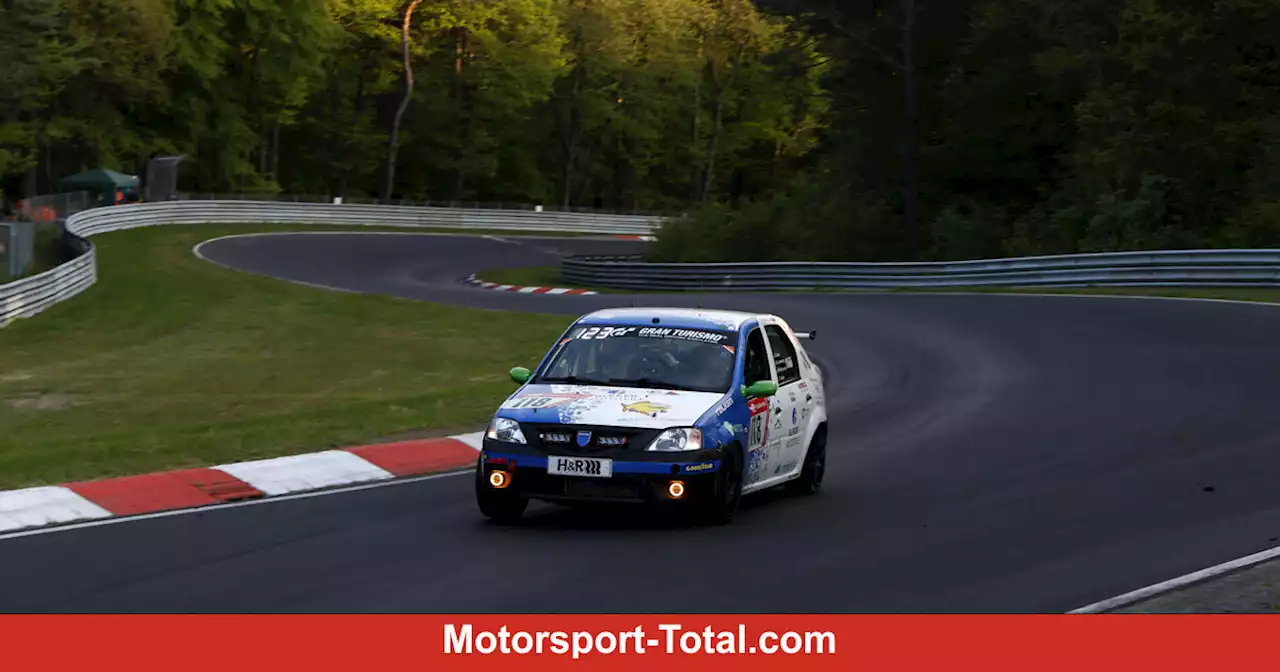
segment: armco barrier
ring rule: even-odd
[[[686,264],[646,263],[635,257],[588,256],[568,258],[562,264],[562,277],[569,284],[606,288],[662,291],[681,290],[706,291],[924,288],[1000,286],[1039,287],[1140,286],[1280,286],[1280,250],[1186,250],[1097,253],[947,262],[775,262]]]
[[[88,238],[101,233],[149,226],[210,223],[281,223],[315,225],[384,226],[473,230],[493,230],[641,235],[653,233],[662,221],[659,217],[508,210],[485,210],[378,205],[249,201],[173,201],[94,208],[71,215],[65,222],[65,236],[68,247],[79,253],[74,259],[46,272],[0,286],[0,328],[19,318],[30,317],[85,290],[96,281],[96,253]]]

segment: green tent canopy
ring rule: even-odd
[[[139,184],[139,180],[137,176],[126,175],[106,168],[97,168],[61,179],[58,184],[60,191],[89,191],[96,192],[101,195],[113,195],[118,190],[128,192],[136,190]]]

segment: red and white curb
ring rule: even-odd
[[[4,491],[0,491],[0,534],[41,527],[199,507],[452,471],[473,466],[481,446],[483,432],[448,437],[370,445],[215,466]]]
[[[543,287],[535,287],[516,285],[506,285],[480,280],[474,275],[465,277],[464,282],[488,290],[536,294],[583,295],[594,295],[598,292],[588,290],[563,288]]]

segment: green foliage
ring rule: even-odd
[[[1276,244],[1280,162],[1280,0],[856,0],[423,0],[410,31],[415,90],[402,123],[393,197],[418,200],[505,201],[691,213],[669,227],[653,256],[666,260],[769,259],[948,259],[1134,248]],[[0,190],[49,191],[58,177],[98,164],[138,174],[157,153],[185,153],[184,189],[377,196],[385,179],[391,123],[405,85],[399,38],[405,0],[3,0],[0,7]]]
[[[769,4],[803,17],[832,59],[822,86],[833,93],[831,131],[820,136],[821,170],[808,170],[800,184],[828,184],[830,188],[791,189],[788,196],[725,210],[717,207],[670,228],[671,243],[661,245],[654,256],[671,261],[799,258],[896,259],[953,259],[1114,250],[1219,246],[1275,247],[1280,238],[1280,52],[1280,0],[895,0],[885,3],[775,0]],[[926,244],[903,246],[908,198],[916,192]],[[913,140],[902,123],[908,109],[903,84],[911,74],[918,83],[919,128]],[[903,148],[914,146],[919,156],[918,183],[908,190]]]
[[[402,124],[394,197],[414,199],[536,202],[645,209],[680,208],[705,196],[709,201],[768,194],[781,177],[798,174],[817,145],[815,132],[826,122],[826,92],[817,84],[823,56],[800,22],[761,14],[749,0],[425,0],[418,8],[410,31],[415,93]],[[402,0],[5,0],[0,13],[0,121],[0,185],[49,192],[57,178],[97,164],[139,174],[153,155],[183,153],[182,188],[207,192],[283,192],[375,197],[386,173],[390,129],[405,77],[400,56]]]

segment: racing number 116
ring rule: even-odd
[[[759,446],[763,444],[763,434],[765,413],[760,413],[751,417],[750,421],[749,438],[749,444],[752,446]]]

